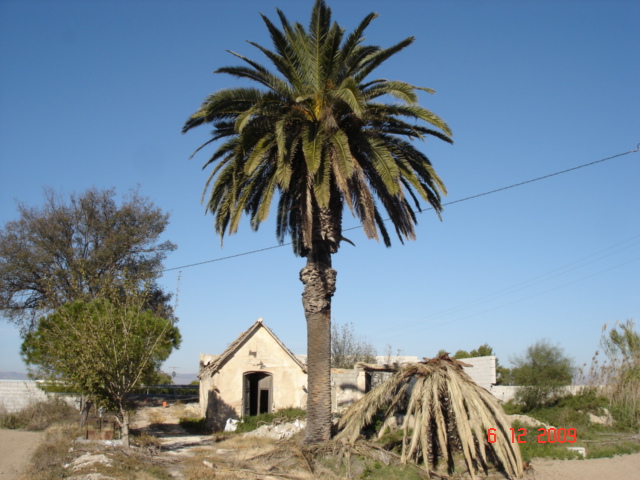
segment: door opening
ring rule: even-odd
[[[244,373],[244,396],[243,400],[245,416],[254,416],[263,413],[270,413],[272,410],[272,401],[273,397],[272,392],[273,388],[272,375],[260,372]]]

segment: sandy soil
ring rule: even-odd
[[[20,474],[37,446],[42,434],[38,432],[29,432],[12,430],[0,429],[0,480],[17,480]]]
[[[640,453],[636,454],[626,455],[609,458],[564,461],[560,460],[534,459],[531,463],[533,471],[526,474],[525,479],[530,480],[587,480],[620,479],[630,480],[640,478]]]

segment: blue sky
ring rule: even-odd
[[[208,137],[207,127],[181,136],[181,125],[209,93],[238,83],[231,77],[211,74],[216,68],[239,63],[224,50],[230,49],[262,62],[266,60],[246,40],[270,45],[259,11],[276,20],[276,5],[291,19],[307,24],[312,1],[20,1],[2,0],[0,10],[0,226],[17,217],[16,200],[39,206],[44,185],[67,194],[93,187],[116,187],[120,194],[136,187],[172,216],[166,237],[179,245],[164,264],[168,269],[277,245],[271,220],[255,234],[245,222],[237,235],[226,238],[223,249],[199,200],[208,174],[200,169],[208,154],[188,157]],[[473,349],[488,341],[503,364],[542,337],[560,345],[579,363],[589,361],[597,346],[602,324],[633,318],[640,322],[640,155],[639,151],[559,176],[445,207],[442,223],[431,211],[420,215],[416,241],[387,249],[354,229],[346,234],[357,246],[344,245],[334,258],[339,286],[333,301],[333,321],[350,323],[383,354],[387,345],[408,355],[432,356],[439,350]],[[640,3],[632,1],[417,2],[329,1],[336,20],[349,31],[371,10],[381,15],[367,30],[367,42],[387,47],[412,34],[417,41],[380,68],[376,76],[434,88],[437,94],[421,96],[421,103],[443,117],[454,131],[454,146],[434,140],[419,144],[447,185],[450,202],[635,149],[640,139],[640,28]],[[199,352],[219,353],[260,316],[296,354],[306,351],[306,332],[298,273],[304,262],[285,247],[165,273],[160,283],[172,292],[179,286],[178,314],[184,343],[166,362],[166,371],[197,372]],[[19,355],[20,340],[16,327],[0,321],[0,371],[25,371]],[[357,226],[355,219],[346,217],[345,227]]]

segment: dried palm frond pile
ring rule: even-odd
[[[486,472],[490,464],[497,464],[509,478],[522,478],[523,466],[519,446],[510,441],[510,423],[498,402],[490,393],[477,385],[463,370],[461,362],[444,355],[421,362],[402,365],[385,381],[373,389],[348,409],[338,424],[338,438],[354,443],[364,429],[382,414],[384,426],[393,415],[404,412],[402,449],[401,456],[404,463],[408,461],[423,462],[427,474],[442,461],[451,473],[454,467],[454,455],[461,452],[472,479],[481,469]]]

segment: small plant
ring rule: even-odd
[[[143,432],[139,435],[134,436],[133,440],[135,445],[139,447],[148,449],[151,451],[155,451],[160,449],[162,444],[159,438],[150,434]]]

